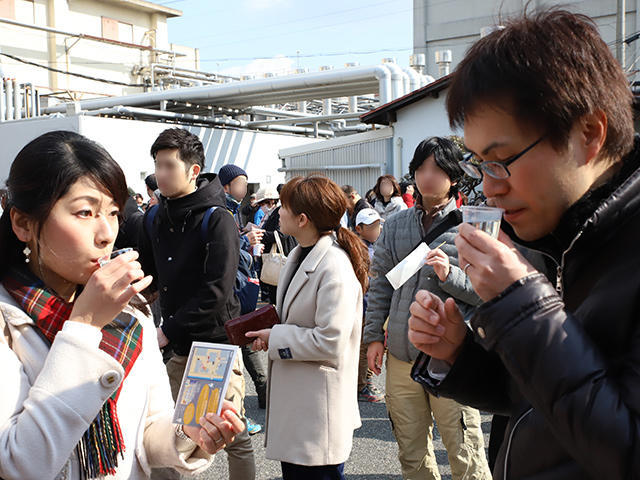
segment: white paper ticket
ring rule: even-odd
[[[399,288],[410,278],[423,267],[426,257],[430,250],[430,248],[423,242],[392,269],[385,276],[396,291]]]

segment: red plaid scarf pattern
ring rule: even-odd
[[[103,406],[101,411],[84,435],[77,448],[81,464],[87,478],[95,478],[109,474],[114,474],[117,466],[118,454],[122,455],[125,449],[115,407],[122,388],[122,384],[112,395]],[[73,304],[65,302],[45,287],[42,281],[26,270],[14,270],[1,281],[7,291],[33,320],[44,337],[51,343],[71,314]],[[121,364],[124,370],[124,381],[142,350],[142,327],[135,316],[123,312],[111,323],[103,328],[100,349],[109,354]]]

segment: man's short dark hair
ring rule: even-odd
[[[431,137],[420,142],[416,148],[414,155],[409,165],[409,170],[411,178],[415,178],[415,173],[427,158],[433,155],[436,165],[447,174],[452,183],[458,183],[462,178],[464,173],[458,163],[463,157],[462,152],[452,140],[442,137]],[[457,186],[452,185],[449,193],[451,197],[457,194],[458,190]]]
[[[178,149],[179,157],[188,167],[197,164],[203,169],[205,159],[203,146],[199,138],[195,135],[184,129],[178,128],[171,128],[163,131],[154,142],[151,148],[151,154],[154,160],[158,151],[168,149]]]
[[[156,178],[155,174],[151,174],[146,176],[145,180],[145,184],[150,190],[154,191],[158,189],[158,187]]]
[[[358,193],[356,189],[353,186],[349,185],[344,185],[341,187],[346,196],[348,197],[353,194],[357,194]]]
[[[589,17],[558,9],[548,9],[543,11],[507,21],[504,29],[498,30],[479,40],[472,46],[454,72],[447,98],[447,109],[452,128],[463,126],[466,117],[480,104],[499,104],[503,101],[511,114],[520,121],[543,129],[543,133],[557,151],[563,151],[567,146],[570,132],[576,121],[585,115],[601,110],[607,116],[607,134],[602,151],[605,156],[618,159],[631,149],[633,142],[632,95],[624,72],[599,34],[595,25]]]

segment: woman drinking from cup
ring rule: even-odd
[[[210,413],[200,420],[202,427],[177,428],[172,424],[173,406],[168,379],[159,350],[154,325],[139,294],[152,280],[143,273],[134,250],[108,261],[118,230],[118,216],[128,196],[123,171],[101,146],[75,133],[58,131],[42,135],[24,147],[13,162],[8,179],[8,203],[0,220],[0,347],[2,394],[0,398],[0,477],[6,479],[81,479],[90,478],[137,479],[149,478],[151,466],[170,466],[184,473],[194,473],[208,468],[210,455],[223,447],[244,427],[234,412],[225,406],[221,417]]]

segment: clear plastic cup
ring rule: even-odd
[[[504,210],[500,208],[481,206],[462,206],[461,209],[464,223],[468,223],[490,235],[494,238],[497,238],[499,233],[501,220]]]
[[[123,248],[112,252],[109,256],[105,256],[98,259],[99,266],[102,267],[118,256],[122,254],[126,253],[132,250],[132,248],[126,247],[128,248]]]

